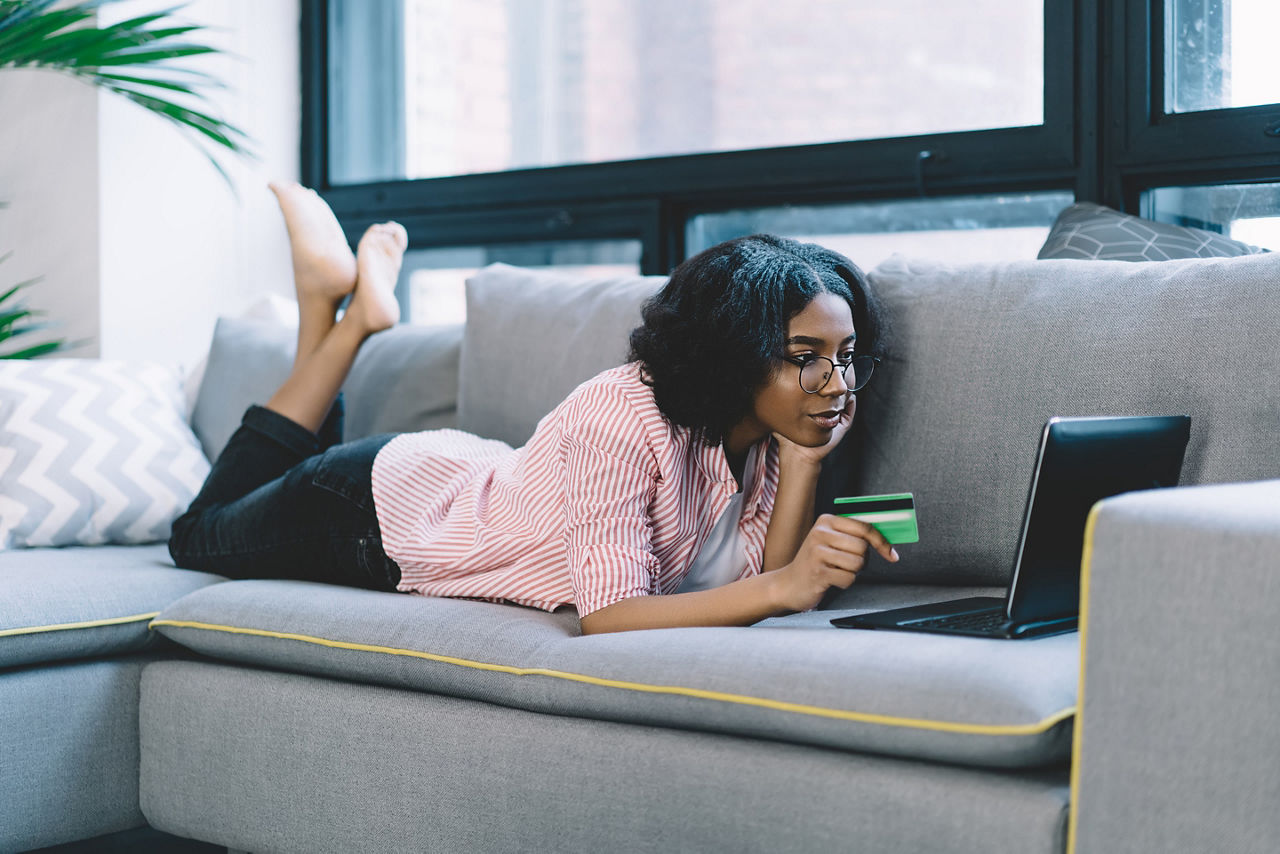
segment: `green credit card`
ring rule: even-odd
[[[891,545],[917,543],[919,539],[916,513],[913,495],[909,493],[836,498],[834,502],[837,514],[869,523],[879,531]]]

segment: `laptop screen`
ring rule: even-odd
[[[1024,522],[1007,601],[1008,618],[1020,623],[1078,614],[1083,537],[1089,512],[1097,501],[1128,491],[1177,486],[1189,433],[1189,416],[1139,416],[1125,417],[1051,418],[1045,427],[1030,488]]]

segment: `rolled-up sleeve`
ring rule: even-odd
[[[624,400],[581,401],[585,407],[570,419],[564,434],[566,542],[572,587],[580,617],[622,600],[655,592],[659,563],[652,550],[653,525],[651,510],[660,473],[655,456],[645,441],[645,427]]]

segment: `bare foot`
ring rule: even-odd
[[[335,306],[354,289],[357,273],[357,264],[340,224],[330,208],[318,194],[296,183],[273,182],[268,185],[276,197],[284,217],[291,244],[296,289],[300,304],[311,298],[320,298]]]
[[[400,318],[400,308],[394,292],[408,240],[405,228],[396,221],[371,225],[358,243],[356,259],[358,273],[355,290],[344,317],[358,324],[363,331],[370,334],[394,326]]]

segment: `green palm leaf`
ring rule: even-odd
[[[0,359],[29,359],[54,352],[63,348],[64,343],[60,341],[36,345],[9,353],[0,354]]]
[[[173,64],[176,59],[220,53],[218,49],[190,41],[189,36],[204,28],[192,25],[175,26],[165,23],[182,5],[97,28],[92,21],[96,8],[114,0],[84,0],[52,9],[54,0],[0,0],[0,68],[42,68],[64,72],[128,99],[190,133],[190,137],[231,187],[230,178],[209,149],[224,149],[242,156],[254,157],[248,146],[250,138],[240,129],[218,117],[173,100],[175,94],[191,102],[209,103],[203,90],[226,88],[206,73]]]
[[[0,294],[0,345],[8,344],[13,338],[22,335],[29,335],[47,328],[47,324],[30,322],[41,313],[28,309],[16,300],[21,290],[39,281],[39,277],[24,281],[10,287]],[[0,359],[19,359],[32,358],[59,350],[66,346],[66,341],[59,339],[0,354]],[[0,256],[0,264],[8,259],[13,253],[9,252]]]
[[[0,30],[12,30],[31,17],[40,13],[52,5],[55,0],[32,0],[32,2],[6,2],[0,9]]]

